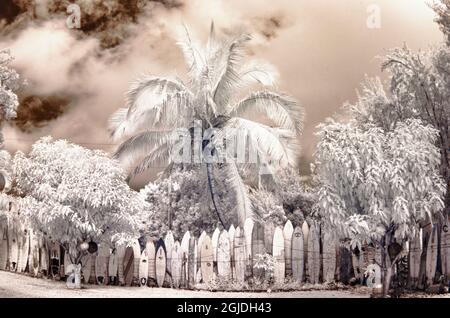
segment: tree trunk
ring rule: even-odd
[[[214,181],[213,180],[212,171],[213,167],[211,163],[206,163],[207,172],[208,184],[209,190],[211,197],[214,209],[217,215],[219,220],[224,228],[226,228],[224,223],[222,219],[218,210],[215,198],[215,188],[213,183]]]

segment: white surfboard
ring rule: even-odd
[[[303,282],[304,278],[304,252],[303,233],[301,227],[297,226],[294,231],[292,240],[291,253],[292,267],[293,279],[298,282]]]
[[[217,254],[218,242],[220,234],[220,230],[216,227],[216,228],[213,233],[212,236],[211,240],[212,244],[213,254],[213,258],[214,262],[217,262]]]
[[[304,258],[305,272],[306,276],[309,276],[308,263],[308,248],[309,230],[309,225],[306,220],[305,220],[302,225],[303,240],[304,246]]]
[[[275,230],[273,240],[273,247],[272,251],[274,259],[274,279],[276,283],[283,283],[285,278],[285,253],[284,242],[285,242],[282,227],[276,227]]]
[[[25,272],[26,269],[28,264],[29,249],[30,241],[29,230],[24,226],[23,226],[20,233],[21,234],[21,238],[19,240],[19,250],[20,254],[19,257],[18,268],[20,272]]]
[[[117,244],[116,247],[116,254],[118,265],[117,263],[118,271],[117,269],[118,275],[118,277],[119,285],[123,285],[125,284],[124,275],[124,258],[126,249],[126,245],[122,244]]]
[[[449,281],[450,279],[450,223],[448,219],[443,225],[441,231],[441,255],[442,269],[444,276],[445,274]]]
[[[323,237],[323,278],[325,282],[333,282],[335,274],[336,268],[336,250],[337,246],[335,237],[330,231],[326,231]]]
[[[108,244],[103,243],[99,243],[101,244],[98,244],[98,252],[95,262],[95,272],[97,284],[102,285],[106,285],[108,282],[108,271],[107,273],[108,268],[110,252],[110,248]]]
[[[307,256],[309,280],[313,285],[319,283],[320,267],[320,239],[319,235],[320,235],[318,227],[315,223],[312,223],[309,229],[308,240],[308,258]]]
[[[142,253],[141,252],[139,267],[139,283],[141,287],[146,286],[147,286],[148,276],[148,269],[149,265],[148,260],[148,254],[147,249],[144,249]]]
[[[198,241],[199,240],[195,239],[194,244],[194,257],[193,261],[194,267],[193,265],[194,279],[194,283],[197,283],[198,262]]]
[[[181,249],[180,244],[177,240],[173,245],[172,250],[171,267],[172,283],[173,287],[178,288],[180,287],[181,279],[181,263],[182,259],[181,254]]]
[[[0,270],[4,270],[7,268],[8,262],[8,231],[6,219],[4,222],[0,222]]]
[[[244,227],[243,229],[245,240],[245,248],[247,260],[247,266],[251,266],[252,254],[252,237],[254,222],[251,218],[247,218],[244,223]]]
[[[9,258],[9,270],[15,272],[17,269],[17,264],[19,260],[19,246],[16,228],[15,224],[12,221],[8,226],[8,238],[9,254],[8,252]]]
[[[235,231],[234,247],[235,273],[235,278],[237,282],[243,283],[245,279],[246,259],[247,259],[246,255],[245,246],[246,243],[244,234],[240,227],[237,227]]]
[[[148,259],[148,275],[149,279],[154,280],[156,280],[156,262],[155,264],[156,258],[156,254],[155,245],[153,240],[149,238],[150,239],[147,239],[146,247]]]
[[[197,271],[198,275],[197,279],[198,281],[202,281],[201,266],[201,248],[203,243],[203,239],[204,239],[206,235],[206,231],[203,231],[200,236],[198,240],[198,244],[197,259]]]
[[[420,260],[422,252],[422,243],[421,230],[418,230],[415,236],[411,238],[410,247],[409,259],[410,273],[411,280],[414,285],[418,282],[420,269]]]
[[[283,227],[284,242],[285,262],[285,270],[286,276],[291,276],[292,274],[291,253],[291,248],[292,238],[294,230],[293,226],[290,220],[288,220],[285,224],[284,229]]]
[[[426,270],[427,282],[430,286],[433,282],[433,281],[436,271],[437,262],[438,246],[437,227],[438,226],[434,225],[428,241],[426,259]]]
[[[182,261],[182,271],[181,284],[185,285],[187,283],[188,273],[188,264],[189,244],[190,238],[191,236],[189,231],[187,231],[183,236],[182,240],[180,244],[181,253]]]
[[[139,278],[139,268],[140,262],[141,250],[140,245],[138,239],[134,239],[131,246],[133,250],[134,259],[134,263],[133,280],[134,284],[138,284]]]
[[[171,255],[174,242],[175,241],[174,238],[172,231],[169,230],[166,235],[164,241],[166,249],[167,255],[167,269],[169,272],[170,268],[171,260]]]
[[[230,242],[230,255],[231,261],[230,265],[231,269],[231,276],[234,277],[234,246],[235,228],[233,224],[229,227],[228,233]]]
[[[217,260],[218,274],[220,278],[226,279],[230,279],[231,275],[231,271],[230,264],[231,260],[230,255],[230,242],[228,232],[225,230],[223,230],[219,237],[218,241],[217,254]]]
[[[48,245],[46,237],[44,235],[40,235],[40,262],[40,272],[44,275],[48,275],[49,273],[49,256]]]
[[[165,249],[164,242],[161,238],[157,243],[156,248],[155,269],[156,275],[156,279],[158,287],[162,287],[165,280],[166,272],[167,264],[166,266],[167,260],[166,251]]]
[[[33,276],[37,277],[39,273],[39,239],[35,231],[30,230],[30,237],[29,268],[29,273]]]
[[[202,241],[202,244],[200,248],[201,252],[201,267],[200,267],[202,274],[202,279],[204,283],[210,283],[213,277],[214,270],[213,269],[213,257],[212,242],[209,236],[205,235]]]

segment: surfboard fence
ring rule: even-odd
[[[346,244],[339,242],[332,233],[325,233],[319,223],[311,222],[295,226],[288,220],[283,227],[268,223],[263,225],[248,219],[241,228],[232,226],[227,230],[216,228],[214,232],[209,234],[204,232],[198,237],[194,237],[188,230],[178,242],[170,230],[164,237],[157,240],[141,238],[133,241],[127,246],[99,245],[95,252],[85,254],[81,259],[81,277],[84,284],[139,286],[153,286],[194,289],[200,286],[214,286],[219,281],[226,285],[255,285],[264,281],[267,286],[289,284],[299,286],[306,283],[313,284],[340,282],[344,283],[355,282],[364,283],[367,275],[366,270],[370,264],[381,264],[381,254],[379,249],[369,245],[353,250]],[[27,273],[32,276],[66,280],[74,269],[68,256],[58,242],[54,242],[33,231],[0,223],[0,269],[21,273]],[[450,276],[450,248],[449,233],[434,227],[425,246],[422,235],[409,241],[404,257],[408,267],[408,279],[413,286],[418,283],[420,273],[424,272],[428,283],[433,284],[442,274],[447,280]],[[424,269],[420,260],[423,254],[427,259]]]

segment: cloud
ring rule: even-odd
[[[379,75],[379,62],[374,57],[383,53],[385,49],[401,45],[405,41],[413,48],[425,47],[430,43],[442,40],[439,30],[433,23],[433,13],[422,0],[339,1],[319,0],[276,1],[262,0],[216,0],[116,1],[78,0],[82,11],[82,30],[68,29],[65,24],[68,1],[60,0],[35,1],[27,0],[17,1],[7,0],[8,13],[2,12],[0,16],[0,47],[9,47],[16,58],[15,65],[30,84],[21,94],[22,99],[32,96],[38,97],[43,108],[48,107],[55,111],[48,119],[35,116],[33,110],[38,100],[23,106],[26,130],[18,121],[18,128],[12,124],[5,128],[6,146],[12,151],[18,149],[26,150],[40,136],[51,134],[56,138],[65,138],[88,147],[110,151],[115,148],[106,131],[107,118],[124,103],[124,94],[135,77],[144,72],[184,75],[186,71],[181,53],[176,45],[177,30],[183,22],[190,28],[195,38],[205,41],[212,19],[219,29],[226,30],[239,26],[254,34],[251,51],[255,58],[266,59],[279,69],[281,81],[278,88],[291,94],[306,108],[307,121],[304,134],[301,139],[304,156],[303,169],[305,173],[316,143],[313,133],[317,124],[340,109],[344,101],[355,99],[355,90],[366,74]],[[368,4],[377,3],[381,9],[381,29],[371,31],[366,25]],[[45,100],[62,97],[65,101],[63,108]]]

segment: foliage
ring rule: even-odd
[[[49,137],[44,137],[34,144],[28,156],[18,151],[13,159],[13,167],[18,193],[24,197],[20,202],[20,210],[30,221],[32,228],[45,232],[51,237],[72,248],[76,248],[78,244],[86,240],[103,241],[108,242],[112,239],[122,241],[136,234],[137,222],[135,217],[139,211],[143,209],[143,201],[138,194],[129,188],[125,181],[125,176],[117,163],[109,159],[103,152],[96,150],[89,150],[62,140],[54,141]]]
[[[320,139],[316,154],[317,173],[321,182],[318,192],[318,203],[319,213],[329,225],[336,229],[342,235],[357,241],[359,246],[364,240],[378,241],[389,231],[400,241],[413,234],[417,227],[417,222],[440,212],[443,207],[444,184],[438,173],[439,151],[434,145],[437,137],[437,131],[430,126],[424,125],[418,120],[410,120],[399,122],[393,131],[385,131],[369,122],[364,124],[353,121],[346,124],[338,123],[332,120],[320,126]]]
[[[186,82],[174,77],[158,77],[146,74],[134,83],[127,95],[127,107],[118,110],[111,118],[110,126],[113,138],[119,139],[125,136],[134,136],[122,143],[114,156],[129,166],[138,158],[146,156],[131,174],[137,174],[153,166],[173,163],[180,156],[179,141],[180,127],[187,134],[187,138],[195,143],[195,130],[200,128],[201,153],[210,159],[209,163],[203,156],[183,150],[183,154],[199,170],[206,170],[209,191],[215,212],[221,221],[224,216],[223,210],[219,212],[216,185],[223,182],[227,188],[227,198],[235,203],[235,208],[226,212],[232,211],[238,216],[240,223],[253,213],[246,187],[239,173],[243,170],[248,175],[257,175],[261,164],[267,164],[269,169],[273,167],[295,165],[297,145],[296,140],[302,129],[303,111],[292,99],[284,94],[268,90],[268,86],[273,86],[276,76],[272,67],[264,63],[249,62],[244,59],[246,46],[251,37],[242,31],[224,37],[217,35],[212,24],[208,42],[204,49],[193,43],[187,30],[179,44],[187,61],[189,78]],[[235,149],[226,149],[227,142],[247,140],[258,157],[256,162],[239,162]],[[271,122],[271,126],[256,121],[256,115]],[[255,86],[263,86],[260,90],[248,93],[249,89]],[[223,158],[223,163],[216,163]]]

